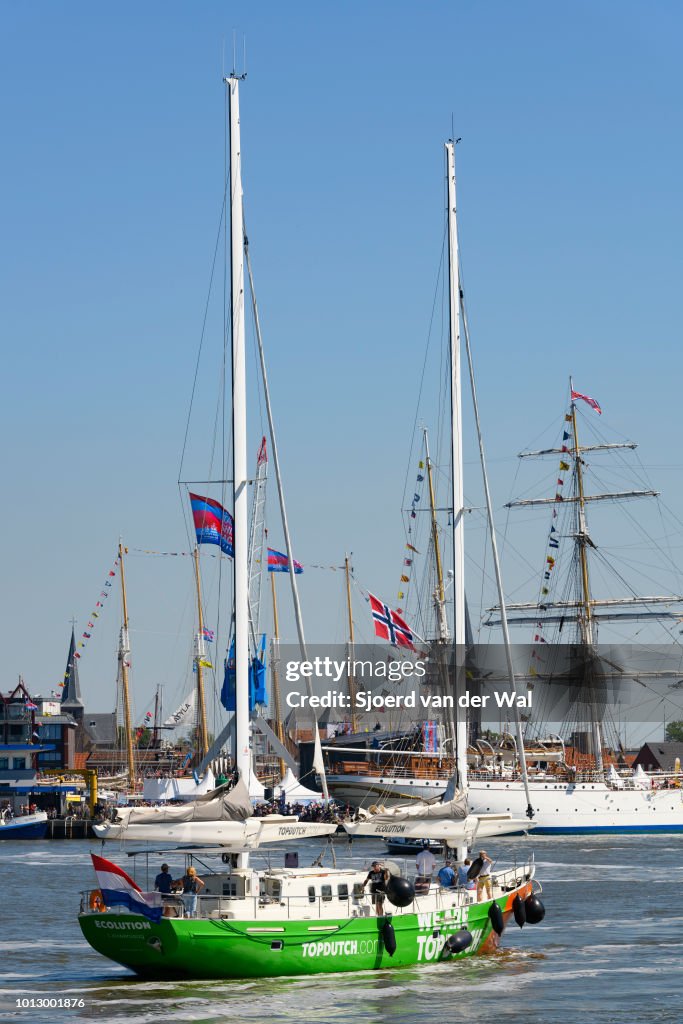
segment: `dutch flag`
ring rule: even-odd
[[[103,901],[107,907],[118,905],[127,907],[131,912],[141,914],[155,922],[160,922],[162,915],[162,907],[151,907],[141,890],[128,874],[115,864],[101,857],[91,854],[93,865],[102,894]]]

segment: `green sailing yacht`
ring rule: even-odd
[[[143,892],[121,868],[106,859],[92,856],[100,887],[82,893],[79,923],[87,942],[102,955],[148,978],[254,978],[382,969],[454,959],[494,951],[511,916],[519,924],[540,922],[545,912],[537,893],[533,863],[495,871],[485,862],[489,877],[476,884],[444,885],[425,875],[409,881],[391,867],[368,885],[366,869],[287,866],[256,870],[249,862],[250,852],[261,845],[247,807],[213,848],[220,858],[218,871],[201,871],[202,889],[192,901]],[[236,765],[242,786],[250,771],[248,681],[249,658],[247,461],[244,302],[244,242],[239,127],[239,78],[234,74],[225,80],[229,99],[232,292],[234,570],[236,695]],[[455,192],[454,143],[446,144],[449,191],[449,231],[455,239]],[[279,820],[277,828],[292,840],[300,834],[295,818],[290,825]],[[462,825],[455,823],[447,839],[451,845],[463,845]],[[451,303],[457,308],[458,282],[451,276]],[[469,870],[471,879],[483,865],[478,858]],[[186,854],[191,863],[199,854]],[[186,878],[195,876],[188,866]]]

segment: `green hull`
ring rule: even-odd
[[[383,930],[387,917],[347,917],[338,919],[250,921],[163,918],[157,925],[138,915],[105,913],[80,914],[79,922],[86,940],[97,952],[149,978],[255,978],[383,969],[441,961],[446,939],[466,927],[474,939],[467,950],[448,959],[495,950],[499,938],[490,925],[488,901],[462,908],[421,913],[400,913],[391,917],[397,946],[392,957],[384,946]],[[505,921],[509,918],[515,891],[497,899]],[[527,884],[516,891],[523,897],[532,889]]]

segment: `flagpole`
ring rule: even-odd
[[[126,745],[129,782],[130,790],[135,791],[135,768],[132,735],[130,699],[128,673],[129,663],[127,659],[130,654],[127,601],[125,582],[124,561],[124,550],[120,540],[118,550],[121,584],[123,622],[120,633],[119,648],[119,661],[123,701],[124,723],[124,732]]]
[[[202,661],[204,654],[204,625],[201,595],[201,583],[198,545],[194,547],[194,561],[198,618],[198,629],[195,656],[195,663],[197,679],[197,719],[196,732],[200,756],[197,763],[202,762],[208,751],[208,736],[203,675],[203,666]]]
[[[354,657],[354,628],[351,599],[349,554],[345,555],[345,566],[346,588],[349,633],[349,667]],[[358,729],[358,722],[356,712],[356,688],[354,672],[350,667],[347,676],[347,683],[350,701],[351,701],[351,722],[352,732],[356,733]]]
[[[279,625],[274,572],[270,571],[273,613],[273,634],[271,644],[271,664],[272,688],[275,711],[276,734],[280,742],[284,744],[284,732],[281,711],[281,705],[278,672],[279,650]],[[286,766],[284,760],[280,757],[280,766],[281,778],[285,778]]]

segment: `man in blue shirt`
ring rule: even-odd
[[[472,889],[476,888],[476,881],[468,879],[468,874],[471,863],[470,859],[466,858],[463,863],[458,868],[458,884],[467,889]]]
[[[172,892],[172,888],[173,880],[167,864],[162,864],[161,871],[155,878],[155,890],[159,892],[163,895],[170,895]]]
[[[456,876],[449,860],[446,860],[445,864],[439,871],[437,877],[442,888],[452,888],[456,886]]]

